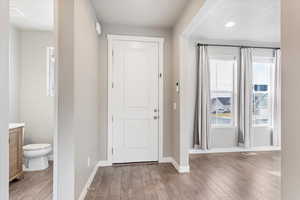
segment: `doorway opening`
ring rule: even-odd
[[[53,199],[53,188],[54,138],[56,126],[56,99],[55,51],[54,16],[54,1],[50,0],[36,2],[36,1],[9,0],[9,7],[10,26],[9,37],[9,197],[10,200],[16,200],[30,197],[40,199]]]

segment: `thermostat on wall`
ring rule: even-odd
[[[176,85],[176,91],[178,94],[180,90],[179,86],[179,82],[177,80]]]

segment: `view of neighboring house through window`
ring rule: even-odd
[[[209,66],[210,70],[210,87],[211,97],[210,108],[211,118],[210,116],[212,126],[235,126],[235,118],[236,86],[236,65],[237,63],[235,58],[233,57],[224,58],[220,57],[210,58]]]
[[[275,68],[273,59],[261,58],[255,58],[253,65],[253,74],[252,78],[253,86],[253,112],[252,118],[254,126],[272,126],[272,117],[273,109],[272,111],[273,96],[274,66]]]

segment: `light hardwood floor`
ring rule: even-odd
[[[50,165],[48,169],[43,171],[37,172],[25,172],[24,174],[24,178],[19,180],[12,181],[10,184],[10,200],[52,200],[53,171],[53,165],[51,162]]]
[[[190,159],[191,172],[188,174],[178,174],[171,164],[159,164],[127,166],[99,168],[89,191],[87,195],[86,200],[163,200],[280,200],[280,152],[261,152],[256,154],[238,153],[210,154],[202,155],[192,155]]]

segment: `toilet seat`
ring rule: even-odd
[[[48,162],[48,157],[52,150],[51,144],[31,144],[23,146],[24,165],[24,171],[38,171],[42,170],[47,169],[49,165]]]
[[[51,147],[51,145],[49,144],[31,144],[23,146],[23,150],[26,151],[36,151],[46,149]]]

